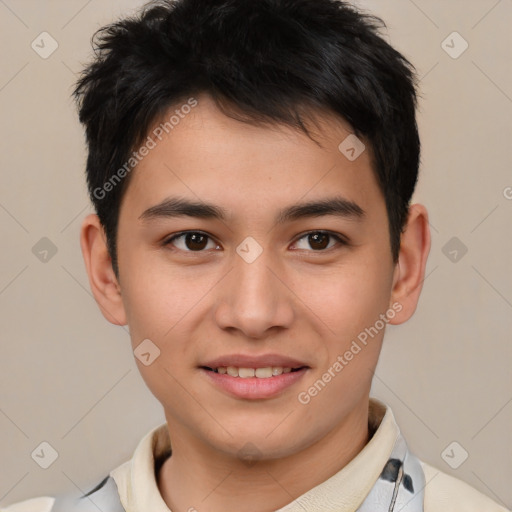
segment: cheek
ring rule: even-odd
[[[196,357],[194,339],[194,331],[208,312],[208,293],[219,279],[211,271],[201,276],[197,276],[197,270],[192,267],[177,269],[165,264],[161,258],[155,258],[150,254],[140,254],[139,258],[134,251],[132,258],[125,258],[125,272],[126,278],[123,282],[122,291],[130,332],[132,347],[134,351],[147,338],[157,347],[158,357],[151,365],[147,366],[137,361],[142,376],[155,395],[160,395],[159,390],[177,386],[169,373],[178,377],[185,374],[189,369],[184,362],[193,366]]]
[[[313,310],[318,312],[325,325],[329,327],[332,335],[345,339],[357,336],[360,331],[374,324],[379,318],[380,314],[384,314],[388,308],[391,290],[392,274],[390,269],[378,263],[373,257],[364,258],[362,254],[358,263],[342,265],[323,278],[318,278],[307,285],[307,297]]]
[[[186,278],[186,271],[177,269],[165,264],[157,254],[149,251],[135,251],[123,260],[123,266],[120,265],[122,295],[134,344],[140,337],[164,341],[168,336],[200,299],[204,287],[201,280],[191,280]]]
[[[130,279],[125,280],[123,291],[123,300],[126,306],[132,347],[139,371],[147,386],[158,400],[172,411],[185,406],[190,398],[180,384],[186,382],[186,374],[189,369],[185,363],[193,364],[193,344],[189,342],[191,338],[190,325],[187,320],[197,313],[200,303],[202,287],[186,285],[184,278],[166,273],[165,269],[139,263],[139,268],[152,269],[145,272],[140,271],[132,273]],[[148,343],[150,339],[149,348],[145,348],[144,352],[150,352],[151,362],[147,365],[137,356]]]

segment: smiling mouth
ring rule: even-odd
[[[272,366],[256,368],[238,367],[233,366],[212,368],[203,365],[201,368],[215,373],[222,374],[237,378],[250,378],[254,377],[263,379],[275,377],[283,374],[296,372],[309,367],[304,366],[293,368]]]

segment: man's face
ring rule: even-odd
[[[143,378],[163,406],[171,433],[185,432],[207,448],[235,455],[250,442],[263,457],[283,457],[306,448],[334,431],[367,403],[372,374],[377,362],[384,331],[378,321],[390,309],[394,267],[391,254],[385,201],[372,171],[369,150],[351,162],[337,147],[350,133],[343,123],[326,118],[315,136],[322,148],[302,133],[286,127],[254,126],[225,117],[205,95],[174,129],[155,146],[136,168],[121,205],[118,236],[119,283],[134,350],[146,339],[160,349],[160,355],[147,366],[136,360]],[[170,207],[153,208],[172,199],[215,206],[225,216],[201,215],[199,208],[177,216]],[[358,205],[327,214],[289,208],[338,199]],[[247,378],[214,372],[206,367],[219,365],[259,369],[258,376]],[[358,341],[359,352],[352,343],[369,327],[374,328],[365,345]],[[288,373],[262,378],[280,366],[294,368]],[[316,392],[307,392],[320,379]],[[352,348],[353,358],[343,357]]]

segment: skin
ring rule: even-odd
[[[368,405],[372,375],[378,362],[384,328],[307,404],[299,403],[297,394],[308,389],[350,346],[359,333],[372,326],[395,302],[402,308],[389,323],[401,324],[415,312],[423,281],[430,242],[427,211],[421,204],[412,205],[402,238],[398,264],[392,261],[384,197],[373,173],[369,148],[351,163],[337,148],[351,130],[344,121],[323,114],[314,135],[320,147],[303,133],[286,126],[245,124],[222,115],[208,96],[201,96],[198,105],[136,166],[121,205],[118,236],[119,279],[114,275],[103,231],[96,215],[87,216],[82,225],[81,244],[92,291],[106,319],[117,325],[129,325],[133,350],[145,339],[150,339],[162,353],[149,367],[135,359],[146,384],[164,408],[173,451],[157,475],[160,494],[173,512],[185,512],[192,507],[205,512],[226,511],[257,512],[277,510],[336,473],[358,454],[368,441]],[[236,353],[256,355],[270,352],[291,356],[310,366],[300,380],[273,398],[258,400],[234,398],[211,384],[197,366],[211,358]],[[288,205],[340,196],[358,204],[366,214],[360,219],[325,215],[276,224],[275,215]],[[227,210],[225,221],[187,217],[140,219],[141,213],[171,196],[212,203]],[[192,251],[183,238],[167,246],[162,242],[183,230],[200,231],[211,237],[202,252]],[[235,250],[250,235],[262,246],[263,253],[250,265]],[[328,237],[325,249],[310,244],[306,233],[325,230],[347,237],[348,246]],[[257,447],[258,460],[250,464],[240,454],[247,442]]]

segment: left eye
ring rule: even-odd
[[[197,252],[213,248],[218,248],[219,246],[207,235],[200,232],[188,232],[176,235],[165,241],[165,245],[173,245],[178,249],[190,252]]]
[[[303,249],[310,250],[304,245],[307,245],[315,251],[320,251],[331,248],[337,243],[341,245],[346,245],[346,242],[339,236],[332,233],[326,232],[319,231],[308,233],[301,237],[294,245],[299,249]],[[303,245],[304,246],[300,247],[301,241],[304,241]]]

